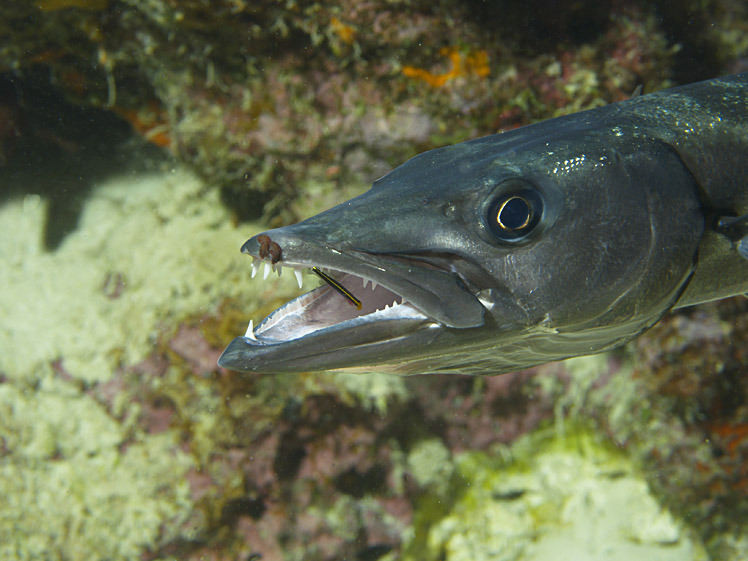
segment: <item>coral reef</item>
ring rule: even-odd
[[[344,198],[346,188],[360,189],[391,166],[424,149],[625,97],[640,83],[649,91],[670,84],[670,69],[694,43],[712,62],[710,74],[745,55],[744,27],[745,7],[726,0],[688,6],[691,35],[675,34],[683,15],[664,3],[637,2],[624,9],[614,3],[586,2],[548,9],[546,0],[535,0],[530,7],[490,7],[471,2],[448,2],[435,6],[414,1],[323,4],[312,2],[251,2],[220,0],[209,5],[195,1],[46,1],[33,3],[14,0],[0,8],[0,35],[12,38],[0,48],[0,71],[50,82],[79,103],[113,109],[146,138],[167,148],[222,191],[232,210],[243,220],[266,216],[282,222],[298,219],[306,196],[302,184],[334,179],[335,198]],[[687,82],[708,76],[681,72],[678,78]],[[403,115],[415,117],[419,126],[401,126]],[[718,34],[702,22],[718,17]],[[547,15],[528,19],[527,13]]]
[[[131,426],[110,415],[97,401],[47,372],[36,388],[8,383],[0,383],[0,489],[3,499],[0,509],[0,556],[7,560],[62,559],[89,559],[94,555],[115,559],[134,559],[154,541],[176,539],[186,534],[193,505],[185,475],[194,462],[179,449],[179,440],[174,432],[148,436],[134,432]]]
[[[246,376],[219,370],[214,363],[225,341],[244,327],[248,307],[259,317],[297,290],[292,279],[284,278],[256,293],[235,243],[250,233],[234,225],[212,191],[184,171],[166,170],[158,174],[122,176],[98,187],[84,208],[79,227],[54,254],[41,250],[44,200],[31,195],[6,202],[2,209],[3,253],[11,266],[3,269],[4,353],[0,359],[0,467],[8,500],[0,510],[0,533],[14,549],[9,558],[32,559],[42,546],[52,558],[76,558],[94,550],[114,558],[189,559],[263,555],[262,559],[417,558],[416,550],[456,559],[467,552],[489,551],[494,539],[512,539],[507,554],[559,546],[583,526],[569,526],[567,517],[595,522],[595,511],[551,508],[560,495],[581,510],[581,490],[613,501],[636,490],[635,508],[649,512],[676,546],[660,547],[662,535],[643,537],[626,516],[597,525],[602,535],[617,528],[630,533],[615,551],[673,551],[698,560],[701,540],[711,555],[733,560],[743,556],[744,398],[739,374],[745,367],[745,306],[740,299],[675,313],[625,352],[575,360],[493,378],[434,376],[411,379],[370,375]],[[550,492],[534,516],[500,509],[538,496],[494,485],[539,477],[557,464],[568,467],[566,488]],[[468,549],[458,546],[462,525],[493,515],[518,519],[517,534],[487,532]],[[43,505],[38,496],[57,497],[56,507],[34,515],[25,505]],[[479,507],[480,480],[502,498]],[[644,480],[673,513],[661,518]],[[16,519],[33,515],[35,526],[19,526]],[[599,428],[596,437],[578,427],[579,422]],[[54,539],[71,525],[76,531]]]
[[[646,393],[657,397],[659,409],[668,412],[668,417],[656,420],[663,425],[658,428],[645,404],[633,405],[628,414],[650,417],[650,430],[626,437],[638,441],[636,446],[644,451],[647,468],[654,474],[652,487],[665,498],[665,503],[706,529],[705,537],[714,558],[739,558],[748,552],[745,543],[738,547],[727,537],[746,535],[748,477],[748,389],[746,353],[748,346],[748,300],[739,297],[681,311],[666,318],[647,338],[637,342],[637,360],[635,373],[640,379]],[[674,434],[679,436],[674,442],[663,442]]]
[[[419,151],[624,98],[641,83],[647,91],[746,67],[748,15],[744,1],[687,2],[682,14],[663,2],[577,2],[562,6],[538,0],[515,6],[475,2],[269,2],[170,0],[11,0],[0,8],[0,106],[0,495],[0,555],[5,559],[256,559],[271,560],[524,558],[599,558],[603,547],[614,558],[745,560],[748,555],[746,536],[748,305],[739,298],[674,313],[624,350],[493,378],[431,377],[403,379],[382,375],[248,376],[221,370],[214,362],[227,341],[298,292],[292,277],[254,285],[239,244],[259,230],[318,212],[364,189],[372,179]]]
[[[563,436],[556,435],[554,429],[537,432],[522,438],[506,449],[489,454],[482,452],[466,452],[456,458],[455,465],[459,480],[457,497],[446,516],[428,527],[423,545],[404,559],[490,560],[596,559],[627,560],[638,557],[650,560],[708,560],[702,545],[653,499],[635,466],[620,452],[591,432],[571,425],[565,427]]]

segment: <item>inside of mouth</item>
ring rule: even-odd
[[[403,303],[403,298],[385,287],[351,273],[343,273],[338,271],[324,270],[325,274],[330,276],[336,283],[361,303],[361,309],[357,308],[354,301],[329,284],[325,284],[292,300],[272,313],[258,325],[251,335],[252,328],[248,329],[248,335],[266,340],[285,341],[298,338],[313,332],[359,317],[385,310]]]

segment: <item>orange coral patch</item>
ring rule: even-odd
[[[350,44],[354,41],[355,35],[355,31],[353,27],[344,23],[336,17],[331,17],[331,28],[338,36],[344,43]]]
[[[748,435],[748,425],[744,424],[738,425],[716,425],[712,427],[713,432],[723,438],[726,444],[727,452],[731,457],[735,457],[739,447],[745,443],[745,440]]]
[[[171,147],[172,140],[169,134],[169,127],[166,120],[161,111],[155,104],[151,104],[151,106],[144,110],[138,110],[122,108],[114,108],[114,111],[130,123],[133,128],[148,141],[156,145],[167,149]]]
[[[490,71],[488,55],[486,51],[481,50],[470,53],[462,53],[455,48],[445,48],[440,49],[439,54],[448,58],[451,66],[450,70],[444,73],[435,74],[423,69],[410,66],[404,66],[401,71],[405,76],[422,80],[434,87],[441,87],[448,81],[456,77],[473,75],[478,77],[483,78],[489,75]]]

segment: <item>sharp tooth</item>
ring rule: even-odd
[[[263,280],[267,279],[271,271],[271,266],[269,262],[265,262],[265,265],[263,273]]]
[[[258,262],[257,258],[253,258],[253,260],[251,266],[251,278],[255,277],[258,271]]]
[[[299,289],[302,289],[302,283],[303,285],[302,278],[302,274],[301,270],[297,268],[293,268],[294,274],[298,284]]]
[[[367,288],[369,282],[368,279],[362,277],[363,284],[363,288]]]
[[[377,285],[377,282],[373,280],[371,282],[371,288],[372,290],[376,289]]]
[[[247,330],[245,334],[245,337],[256,341],[257,340],[254,334],[253,320],[250,320],[249,323]]]
[[[281,265],[277,265],[277,268],[276,268],[278,276],[281,277],[282,273],[282,267]]]
[[[495,301],[492,289],[484,289],[480,290],[476,296],[480,303],[488,310],[492,310],[495,304]]]

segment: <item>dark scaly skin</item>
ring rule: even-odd
[[[336,369],[422,373],[498,374],[564,358],[604,351],[624,343],[656,323],[670,309],[748,292],[748,260],[737,250],[748,245],[746,220],[724,220],[748,214],[748,75],[742,74],[680,87],[420,154],[379,180],[369,192],[298,224],[266,232],[247,241],[241,251],[281,266],[324,267],[363,302],[361,317],[320,288],[288,322],[283,308],[253,330],[258,340],[238,337],[230,344],[218,363],[230,369],[258,372],[294,372]],[[511,243],[498,238],[488,217],[495,202],[519,189],[535,193],[542,202],[542,219],[526,237]],[[401,296],[409,303],[381,313],[369,313]],[[378,291],[361,290],[361,277],[378,282]]]

